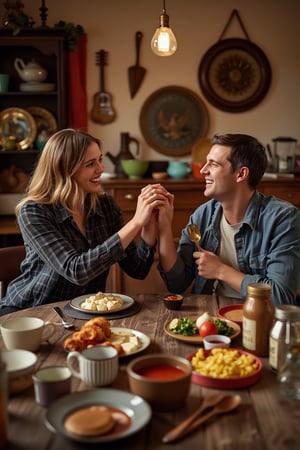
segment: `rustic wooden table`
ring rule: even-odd
[[[277,391],[276,376],[270,369],[267,358],[262,358],[263,368],[261,379],[253,385],[243,389],[223,391],[227,394],[238,393],[242,398],[242,403],[235,411],[213,419],[182,440],[168,445],[175,449],[187,448],[191,450],[225,450],[240,449],[273,450],[280,449],[298,450],[300,439],[300,401],[288,401],[280,398]],[[152,344],[143,352],[147,353],[162,352],[184,356],[196,350],[200,346],[179,341],[166,334],[163,325],[174,317],[193,315],[206,311],[215,315],[218,306],[214,296],[186,296],[181,311],[170,311],[165,309],[160,295],[135,295],[136,300],[143,302],[142,308],[137,314],[110,322],[113,326],[124,327],[138,330],[149,336]],[[91,448],[90,446],[69,440],[49,431],[44,424],[45,409],[35,404],[33,386],[20,393],[11,395],[9,401],[9,449],[52,450],[70,450]],[[161,442],[165,433],[193,412],[200,403],[203,397],[213,394],[217,390],[208,388],[192,383],[189,396],[184,407],[177,411],[165,413],[154,412],[150,422],[145,428],[125,439],[103,444],[104,449],[154,450],[165,449],[167,445]],[[51,340],[51,345],[43,344],[37,353],[38,359],[37,367],[53,365],[66,364],[66,354],[61,343],[70,332],[62,328]],[[57,322],[57,317],[52,309],[53,304],[25,310],[12,314],[20,316],[34,316]],[[120,370],[117,380],[109,387],[129,391],[126,369],[130,357],[120,360]],[[85,384],[74,378],[72,382],[72,391],[80,391],[90,389]],[[223,306],[237,301],[220,297],[218,305]],[[232,341],[232,346],[241,348],[241,335]],[[83,321],[76,319],[75,324],[80,327]],[[0,336],[0,348],[4,347]],[[1,322],[7,317],[3,315]]]

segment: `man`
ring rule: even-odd
[[[193,282],[192,293],[211,293],[215,290],[217,294],[245,299],[247,294],[247,284],[255,282],[269,283],[272,287],[272,297],[274,304],[288,303],[300,305],[297,291],[300,280],[300,211],[289,203],[271,196],[265,196],[256,190],[267,166],[267,160],[264,147],[253,137],[241,134],[226,134],[212,137],[212,146],[207,157],[207,161],[201,170],[206,182],[204,194],[210,200],[197,208],[189,218],[189,223],[198,225],[201,233],[201,251],[196,251],[195,245],[188,236],[186,229],[183,230],[177,251],[174,245],[171,226],[173,215],[173,201],[171,197],[168,206],[161,209],[158,218],[160,263],[158,268],[170,292],[184,292]]]

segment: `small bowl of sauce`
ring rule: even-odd
[[[163,298],[164,304],[167,309],[174,310],[179,310],[181,307],[183,303],[183,297],[182,295],[174,294],[168,294]]]
[[[178,356],[166,354],[152,354],[136,358],[127,365],[127,373],[131,392],[140,396],[150,403],[153,409],[159,411],[168,411],[177,409],[183,406],[185,402],[189,392],[191,380],[192,367],[190,361],[184,358]]]
[[[223,335],[210,335],[203,338],[203,343],[205,351],[206,350],[210,350],[214,348],[226,348],[230,347],[231,340],[230,337]]]

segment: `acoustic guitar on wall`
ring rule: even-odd
[[[95,94],[93,98],[93,104],[91,114],[91,118],[94,122],[99,123],[104,125],[112,122],[115,120],[116,116],[115,110],[112,105],[112,98],[110,94],[105,91],[104,72],[104,66],[107,65],[107,60],[108,52],[101,50],[96,53],[96,65],[100,66],[100,91]]]

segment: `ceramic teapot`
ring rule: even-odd
[[[191,173],[191,168],[189,163],[188,162],[180,161],[170,161],[167,170],[168,175],[172,178],[180,179],[185,178]]]
[[[18,58],[16,58],[14,64],[16,71],[17,71],[20,78],[26,82],[43,82],[47,77],[47,71],[38,63],[33,60],[26,65],[22,59]]]

